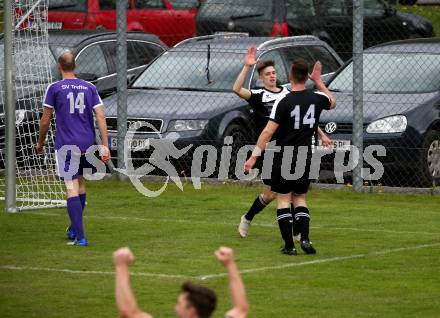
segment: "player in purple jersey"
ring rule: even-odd
[[[43,114],[40,121],[39,138],[36,147],[37,153],[43,153],[46,136],[53,112],[56,114],[56,135],[55,146],[58,174],[65,181],[67,198],[67,209],[71,224],[67,230],[68,239],[73,240],[73,245],[86,246],[87,240],[84,233],[83,222],[83,214],[86,198],[85,180],[82,173],[87,169],[92,173],[97,170],[87,159],[88,155],[95,152],[96,137],[93,116],[94,111],[102,140],[102,145],[99,149],[102,162],[107,163],[110,157],[109,155],[107,129],[105,116],[101,99],[94,85],[78,78],[74,75],[75,63],[75,58],[71,52],[65,52],[59,57],[57,66],[62,76],[62,80],[49,85],[45,93]]]

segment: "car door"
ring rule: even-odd
[[[408,38],[408,31],[405,25],[403,25],[401,20],[396,16],[395,11],[387,9],[384,3],[379,0],[364,0],[364,49],[381,43]]]
[[[352,16],[348,9],[347,5],[349,5],[347,0],[322,0],[317,3],[316,8],[318,25],[317,30],[313,34],[318,36],[322,40],[328,43],[341,57],[344,61],[352,57],[352,39],[353,27]]]
[[[99,7],[97,10],[96,18],[96,22],[97,28],[103,28],[107,30],[116,30],[116,0],[98,0]],[[128,21],[130,2],[129,0],[125,0],[126,4],[127,12],[127,21]]]
[[[85,25],[88,13],[88,0],[50,0],[48,10],[48,29],[83,29],[84,25]]]
[[[116,85],[115,81],[110,76],[110,67],[108,59],[101,42],[97,42],[88,45],[80,49],[76,57],[76,74],[84,73],[93,74],[98,78],[96,85],[97,89],[101,96],[106,95],[114,89]]]
[[[134,8],[130,10],[133,17],[130,22],[137,21],[142,29],[142,31],[155,34],[159,36],[161,40],[169,46],[175,45],[174,38],[174,33],[180,28],[175,22],[171,10],[171,6],[168,1],[160,0],[134,0]]]
[[[196,19],[197,9],[199,4],[197,0],[165,0],[169,2],[172,8],[171,13],[174,26],[174,37],[170,39],[172,42],[176,43],[185,39],[195,36],[196,32]]]

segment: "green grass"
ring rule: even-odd
[[[397,6],[397,9],[402,12],[414,14],[421,16],[425,18],[433,24],[434,30],[436,36],[440,36],[440,5],[416,5],[412,6]]]
[[[438,273],[440,262],[440,197],[419,195],[400,195],[379,193],[358,194],[350,191],[311,190],[308,197],[312,216],[312,238],[319,253],[313,256],[301,254],[295,257],[279,255],[280,237],[274,218],[275,208],[273,204],[255,219],[248,238],[240,240],[236,232],[237,221],[258,193],[258,187],[231,185],[203,185],[201,190],[194,190],[190,184],[186,184],[183,193],[172,185],[159,198],[147,198],[140,195],[131,184],[108,180],[89,183],[85,224],[90,246],[86,248],[65,246],[64,232],[67,222],[66,209],[55,209],[13,214],[0,213],[0,316],[7,317],[116,317],[113,275],[85,273],[89,271],[112,272],[111,252],[124,244],[131,247],[137,257],[131,271],[137,272],[191,276],[225,273],[215,259],[212,252],[221,244],[235,248],[238,265],[241,270],[293,264],[297,266],[247,273],[243,275],[251,306],[251,317],[437,317],[440,306],[440,283]],[[174,304],[180,285],[185,279],[135,276],[132,281],[139,303],[156,317],[172,317]],[[221,317],[230,305],[226,276],[202,280],[190,279],[213,288],[219,293],[219,307],[214,317]],[[86,271],[82,273],[50,272],[39,270],[12,270],[1,267],[6,265]],[[348,257],[360,254],[357,258],[327,260],[336,257]],[[300,264],[314,260],[325,260],[321,263]],[[433,245],[428,247],[413,249],[419,245]],[[402,247],[410,250],[394,250]]]

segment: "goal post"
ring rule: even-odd
[[[53,74],[54,60],[49,47],[49,39],[47,24],[47,15],[49,0],[5,0],[5,7],[5,39],[0,39],[1,53],[0,75],[3,83],[0,88],[0,131],[4,132],[0,136],[0,198],[5,200],[5,210],[10,213],[19,210],[58,207],[66,206],[64,185],[56,175],[56,164],[54,152],[54,125],[51,126],[47,135],[44,155],[37,155],[35,148],[38,137],[39,120],[42,113],[44,92],[49,84],[55,80]],[[5,117],[6,110],[9,110],[9,118]]]

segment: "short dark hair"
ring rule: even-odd
[[[308,64],[306,60],[303,58],[298,58],[293,61],[291,68],[291,77],[295,83],[304,83],[307,81],[309,72],[308,68]]]
[[[217,297],[214,291],[206,287],[198,285],[193,284],[189,282],[185,282],[181,287],[181,292],[186,294],[186,297],[189,303],[190,303],[195,307],[200,318],[209,318],[215,309],[217,302]]]
[[[70,52],[65,52],[59,56],[58,61],[62,70],[66,72],[70,72],[74,71],[75,67],[76,67],[74,55]]]
[[[265,68],[270,66],[275,67],[275,61],[273,60],[262,60],[257,63],[257,67],[258,74],[262,74],[261,73]]]

